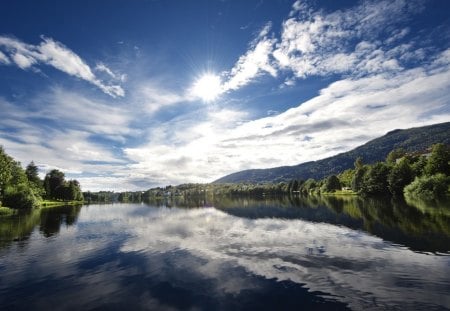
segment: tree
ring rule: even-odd
[[[348,169],[338,175],[339,181],[341,182],[341,186],[350,187],[351,187],[352,181],[355,174],[355,170],[351,169]]]
[[[411,166],[414,176],[421,176],[423,175],[425,171],[425,167],[427,163],[427,159],[426,158],[422,156],[417,156],[419,157],[414,158]]]
[[[314,189],[317,187],[317,183],[314,179],[310,178],[309,179],[305,181],[305,182],[302,186],[300,190],[302,194],[308,194]]]
[[[336,175],[332,175],[328,177],[327,177],[323,186],[322,189],[325,192],[334,192],[341,189],[341,184],[339,179]]]
[[[436,174],[441,173],[448,176],[450,175],[450,147],[441,143],[433,145],[432,150],[431,156],[429,158],[425,167],[425,173],[428,175],[432,175]]]
[[[29,208],[37,205],[38,201],[30,187],[27,177],[19,162],[14,161],[14,159],[5,153],[4,149],[0,146],[0,204],[6,206],[13,208]]]
[[[389,173],[389,169],[387,165],[382,162],[378,162],[369,168],[368,172],[364,175],[364,179],[362,184],[361,191],[362,193],[371,195],[378,194],[389,194],[387,178]]]
[[[400,159],[405,156],[406,153],[404,149],[402,148],[398,148],[393,150],[387,155],[386,162],[389,164],[395,164],[398,159]]]
[[[11,179],[12,175],[11,174],[11,167],[13,164],[13,160],[10,156],[6,154],[2,146],[0,146],[0,201],[2,200],[6,187],[9,183]]]
[[[45,191],[43,185],[43,181],[39,178],[38,171],[38,167],[34,164],[33,160],[32,162],[30,162],[26,168],[25,173],[28,180],[28,182],[35,196],[39,199],[40,199],[45,195]]]
[[[38,175],[38,168],[33,161],[31,162],[30,162],[26,168],[25,173],[29,182],[34,184],[40,187],[42,183],[42,182]]]
[[[361,157],[359,157],[355,160],[354,165],[356,170],[363,168],[364,165]]]
[[[44,181],[44,185],[47,197],[53,199],[58,199],[61,194],[61,189],[57,190],[59,186],[60,187],[64,186],[65,178],[65,177],[64,173],[56,169],[51,170],[48,174],[46,174]]]
[[[367,167],[366,166],[362,166],[362,167],[356,169],[356,170],[351,183],[351,187],[353,191],[357,192],[361,191],[362,185],[363,185],[364,177],[367,171]]]
[[[398,163],[394,165],[390,172],[388,176],[388,187],[390,191],[393,195],[399,195],[403,194],[404,187],[405,187],[412,182],[414,178],[414,174],[409,162],[406,158],[402,158]]]
[[[38,202],[33,192],[29,186],[24,183],[20,184],[7,186],[3,199],[4,205],[13,208],[31,208],[37,206]]]

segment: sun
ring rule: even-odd
[[[214,74],[208,73],[201,76],[194,84],[192,90],[192,94],[202,99],[203,101],[208,102],[215,100],[222,92],[222,86],[220,77]]]

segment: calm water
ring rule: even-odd
[[[408,206],[404,203],[353,198],[315,198],[311,199],[283,198],[278,200],[224,199],[214,202],[194,202],[199,208],[188,207],[192,202],[162,202],[151,204],[122,204],[44,209],[17,216],[0,218],[0,310],[87,310],[91,309],[144,310],[353,310],[450,310],[450,209],[445,207]]]

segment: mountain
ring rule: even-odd
[[[213,183],[232,183],[247,182],[252,183],[277,182],[295,179],[301,179],[305,180],[309,178],[320,179],[333,174],[337,174],[347,169],[354,167],[354,162],[356,158],[361,157],[364,163],[369,164],[379,161],[384,161],[391,150],[402,148],[408,152],[419,151],[425,150],[433,144],[438,143],[450,144],[450,122],[433,125],[402,130],[398,129],[390,132],[383,136],[370,141],[365,144],[354,149],[331,157],[316,161],[307,162],[293,166],[285,166],[266,169],[253,169],[236,172],[218,179]]]

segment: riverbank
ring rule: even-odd
[[[83,202],[81,201],[67,201],[47,200],[42,200],[36,208],[38,209],[41,208],[48,208],[66,206],[74,206],[83,204]],[[2,206],[0,206],[0,216],[10,216],[16,214],[20,209],[13,208]]]
[[[61,206],[74,205],[79,205],[83,204],[83,201],[66,201],[48,200],[42,200],[44,201],[40,202],[39,208],[44,208]]]

